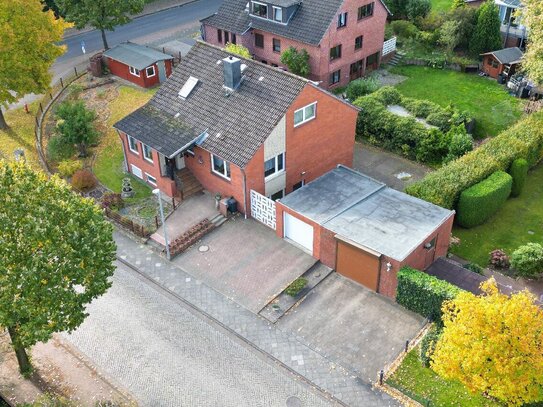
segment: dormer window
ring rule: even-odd
[[[273,17],[274,21],[278,22],[282,22],[283,20],[283,15],[282,8],[273,6]]]
[[[253,8],[252,9],[252,13],[257,16],[265,18],[269,17],[268,16],[268,7],[266,4],[260,3],[253,1],[252,4]]]

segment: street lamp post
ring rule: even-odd
[[[163,208],[163,205],[161,197],[161,191],[157,188],[152,191],[152,193],[158,197],[162,226],[163,224],[164,236],[167,259],[170,260],[170,250],[167,235],[167,233]]]

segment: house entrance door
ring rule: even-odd
[[[351,64],[350,69],[350,80],[352,81],[361,77],[363,71],[364,61],[363,59]]]

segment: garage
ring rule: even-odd
[[[336,267],[336,271],[346,277],[361,284],[366,287],[374,291],[378,291],[380,264],[380,256],[378,253],[337,236]]]
[[[284,238],[288,239],[304,248],[309,251],[309,253],[313,254],[313,235],[314,233],[313,226],[285,212],[284,215]]]

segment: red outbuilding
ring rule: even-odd
[[[169,55],[145,46],[129,42],[124,42],[104,52],[106,63],[111,73],[119,77],[134,83],[144,88],[148,88],[164,82],[172,74],[173,64],[173,57]]]
[[[513,47],[511,48],[507,48],[482,54],[480,55],[483,57],[482,70],[491,77],[497,79],[500,74],[505,75],[507,79],[516,72],[518,66],[521,62],[524,53],[517,47]]]

